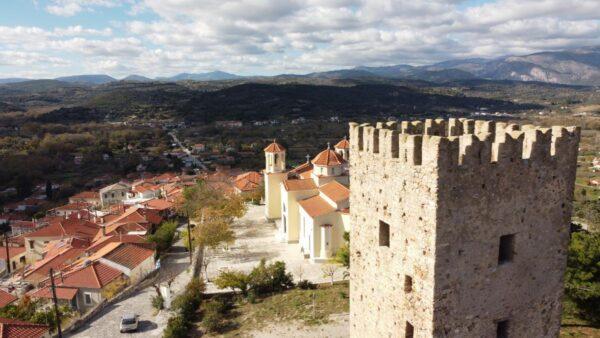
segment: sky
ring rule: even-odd
[[[449,59],[529,54],[534,52],[600,45],[600,0],[236,0],[1,0],[0,5],[0,77],[50,78],[78,74],[106,74],[120,78],[134,73],[150,77],[169,76],[184,72],[196,73],[219,70],[245,75],[297,74],[365,65],[374,66],[401,64],[421,65]]]

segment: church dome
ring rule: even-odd
[[[341,155],[332,150],[328,148],[317,155],[312,161],[313,165],[324,166],[334,166],[341,165],[345,163],[345,161]]]
[[[349,140],[348,142],[347,138],[345,138],[340,141],[333,147],[336,149],[349,149],[350,147]]]

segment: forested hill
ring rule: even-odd
[[[87,101],[83,106],[104,111],[115,117],[133,115],[140,117],[157,115],[183,117],[188,120],[207,122],[226,119],[253,120],[262,120],[278,117],[311,117],[335,115],[345,116],[385,114],[405,114],[429,112],[470,111],[485,107],[491,110],[513,111],[523,109],[535,108],[535,105],[516,104],[508,101],[481,98],[432,94],[408,87],[377,84],[363,84],[352,86],[332,86],[289,84],[281,85],[248,83],[213,91],[204,91],[194,90],[175,84],[164,84],[133,86],[116,90],[106,90]]]

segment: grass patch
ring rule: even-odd
[[[296,288],[269,296],[257,298],[255,303],[250,303],[240,298],[236,298],[235,306],[228,318],[231,322],[230,329],[222,334],[226,337],[238,336],[242,333],[262,328],[268,325],[279,322],[293,322],[297,321],[306,325],[321,325],[327,323],[331,314],[345,313],[349,312],[349,286],[347,282],[330,285],[322,285],[313,290],[304,290]]]

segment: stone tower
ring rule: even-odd
[[[579,129],[574,127],[541,128],[530,125],[521,126],[499,122],[452,119],[378,124],[350,124],[351,196],[351,285],[350,318],[351,337],[557,337],[560,327],[561,303],[579,136]]]
[[[264,149],[265,155],[265,169],[264,173],[265,191],[265,217],[268,219],[275,219],[281,217],[281,203],[280,184],[287,175],[285,171],[286,167],[286,149],[274,140]]]

